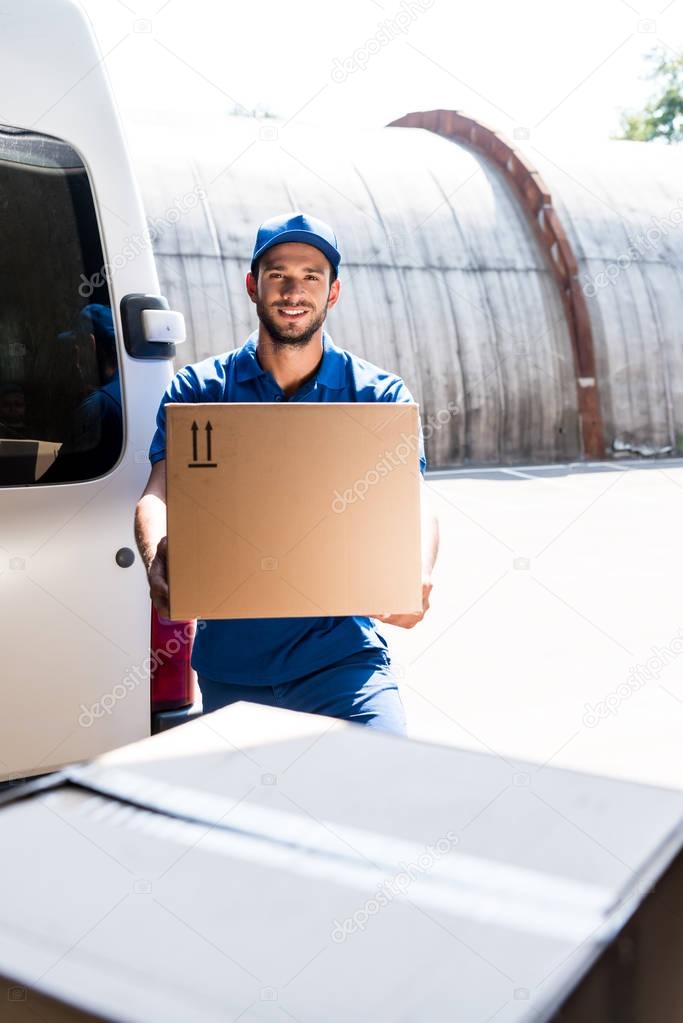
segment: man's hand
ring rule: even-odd
[[[155,556],[150,566],[148,575],[151,599],[160,616],[169,619],[169,591],[167,577],[167,539],[165,535],[159,542]]]
[[[432,588],[431,578],[423,579],[422,586],[422,612],[413,614],[400,614],[386,615],[376,614],[370,616],[386,624],[390,624],[399,627],[409,629],[413,627],[423,619],[430,605],[429,598]]]

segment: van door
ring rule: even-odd
[[[158,283],[141,204],[97,44],[82,10],[64,0],[14,0],[4,3],[0,43],[0,189],[0,615],[3,661],[0,685],[0,780],[43,772],[149,735],[150,606],[144,571],[132,535],[134,507],[148,475],[147,451],[159,398],[172,373],[167,351],[159,349],[151,357],[133,358],[123,346],[119,302],[129,293],[158,295]]]

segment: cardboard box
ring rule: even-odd
[[[680,1018],[681,893],[673,892],[664,870],[681,848],[682,793],[397,738],[322,717],[240,703],[34,784],[0,799],[3,892],[0,913],[0,1015],[1,1023],[84,1023],[82,1018],[130,1023],[347,1023],[351,1020],[417,1023],[546,1023],[625,926],[655,885],[666,914],[609,964],[597,1009],[561,1015],[562,1023],[666,1023]],[[654,981],[661,970],[669,970],[668,1000],[656,983],[641,989],[642,969]],[[653,1012],[648,992],[658,995],[662,1012]]]
[[[422,608],[418,405],[400,403],[205,403],[167,405],[167,485],[170,609],[172,619],[217,619],[362,615],[418,612]]]
[[[34,483],[44,474],[56,458],[61,447],[61,442],[26,439],[10,439],[0,438],[0,485],[25,485]]]

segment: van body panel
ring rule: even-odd
[[[143,208],[99,48],[85,13],[75,4],[64,0],[10,0],[3,5],[0,45],[0,90],[3,126],[58,138],[77,151],[87,171],[98,225],[116,337],[123,412],[123,452],[116,466],[101,478],[72,483],[0,487],[0,616],[3,656],[0,720],[0,780],[43,772],[146,736],[150,730],[149,662],[150,604],[145,574],[134,544],[133,513],[150,471],[147,457],[158,401],[172,374],[170,361],[133,359],[124,350],[119,309],[122,296],[131,293],[158,294],[159,286]],[[131,567],[118,567],[115,553],[126,546],[136,552]],[[81,306],[89,301],[87,282],[74,281]]]

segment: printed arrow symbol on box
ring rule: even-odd
[[[210,422],[211,421],[207,421],[205,429],[206,431],[207,460],[207,462],[211,462],[211,440],[212,426]]]
[[[193,459],[193,462],[197,462],[198,458],[197,444],[197,440],[198,424],[194,420],[191,427],[192,433]]]

